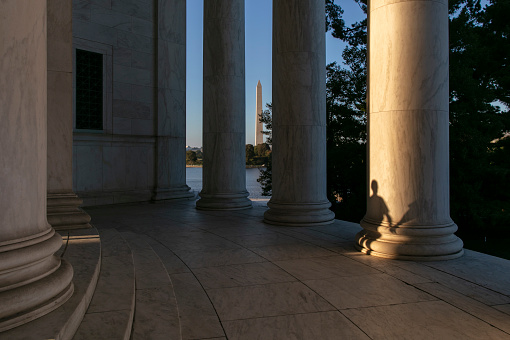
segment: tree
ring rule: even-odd
[[[255,157],[254,146],[251,144],[246,144],[246,165],[251,165],[253,162],[253,158]]]
[[[197,161],[201,161],[203,158],[203,154],[201,150],[194,151],[196,152]]]
[[[342,54],[343,64],[332,63],[327,66],[326,100],[327,122],[327,190],[328,198],[332,203],[332,208],[337,218],[358,222],[362,218],[366,210],[366,65],[366,57],[367,19],[363,20],[347,27],[341,17],[343,12],[339,6],[330,2],[327,6],[328,29],[332,29],[332,35],[348,43]],[[365,3],[355,0],[366,14],[367,7]]]
[[[255,148],[255,155],[259,157],[267,157],[271,151],[271,150],[268,144],[266,143],[261,143],[263,144],[258,144]]]
[[[262,196],[272,196],[272,153],[269,153],[269,155],[267,158],[266,167],[260,169],[260,174],[257,180],[261,185],[262,191]],[[272,145],[272,104],[267,102],[266,107],[267,109],[263,111],[258,120],[265,125],[266,129],[262,133],[267,136],[265,145],[266,143],[268,146]]]
[[[509,64],[510,50],[510,26],[507,20],[507,14],[510,10],[510,2],[503,0],[492,0],[484,9],[477,0],[452,0],[450,4],[450,167],[451,216],[459,226],[459,232],[463,238],[497,234],[500,238],[503,232],[510,236],[510,169],[507,159],[510,159],[510,149],[508,145],[508,138],[502,138],[510,129],[508,106],[510,102],[510,68]]]
[[[197,160],[196,152],[194,151],[188,150],[190,151],[186,151],[186,164],[193,165],[194,165]]]

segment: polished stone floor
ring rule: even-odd
[[[364,255],[353,249],[353,237],[361,229],[358,224],[336,220],[334,224],[321,227],[297,228],[270,226],[261,221],[266,208],[264,201],[254,202],[254,208],[242,211],[218,212],[196,210],[193,200],[153,204],[134,204],[86,208],[102,238],[103,256],[124,256],[120,250],[108,245],[110,239],[122,237],[130,246],[133,253],[136,293],[133,324],[130,330],[132,339],[474,339],[510,339],[510,261],[467,250],[463,257],[455,260],[424,263],[388,260]],[[102,270],[100,278],[109,275]]]

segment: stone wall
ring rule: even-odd
[[[73,130],[73,188],[84,201],[84,205],[93,205],[150,200],[154,186],[155,123],[155,50],[153,38],[155,17],[155,0],[73,0],[73,56],[76,48],[104,54],[104,88],[103,131]]]

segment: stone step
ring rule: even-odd
[[[133,253],[135,269],[136,294],[135,309],[131,338],[132,340],[159,339],[182,339],[179,313],[172,283],[161,260],[151,247],[146,241],[146,236],[130,232],[120,232],[129,245]]]
[[[152,238],[145,235],[145,240],[157,254],[161,260],[172,282],[179,312],[182,336],[183,340],[196,339],[224,339],[225,335],[224,331],[216,312],[208,296],[200,283],[184,262],[167,247],[158,241],[157,237]]]
[[[2,333],[1,332],[0,338],[12,340],[17,339],[51,339],[66,340],[72,338],[83,319],[86,311],[90,303],[96,287],[101,266],[101,246],[98,231],[94,228],[86,229],[63,231],[60,232],[63,238],[63,247],[55,254],[61,257],[69,263],[73,268],[74,276],[73,275],[74,292],[67,302],[57,309],[45,315],[26,324]]]
[[[135,305],[135,277],[133,257],[132,252],[128,244],[116,229],[100,229],[102,258],[102,265],[97,286],[89,307],[82,322],[75,335],[73,340],[98,339],[122,339],[126,340],[130,338]]]

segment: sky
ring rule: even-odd
[[[263,104],[271,102],[272,90],[272,0],[245,0],[245,35],[246,99],[246,144],[254,144],[256,113],[256,85],[260,79],[262,86],[262,98]],[[186,102],[187,108],[186,131],[186,145],[197,147],[202,147],[202,80],[203,60],[202,56],[203,36],[203,0],[187,0],[187,84],[186,89],[187,93]],[[353,0],[342,1],[334,0],[344,8],[344,19],[348,25],[363,18],[363,12]],[[345,45],[327,33],[326,42],[326,62],[341,61],[341,54]]]

